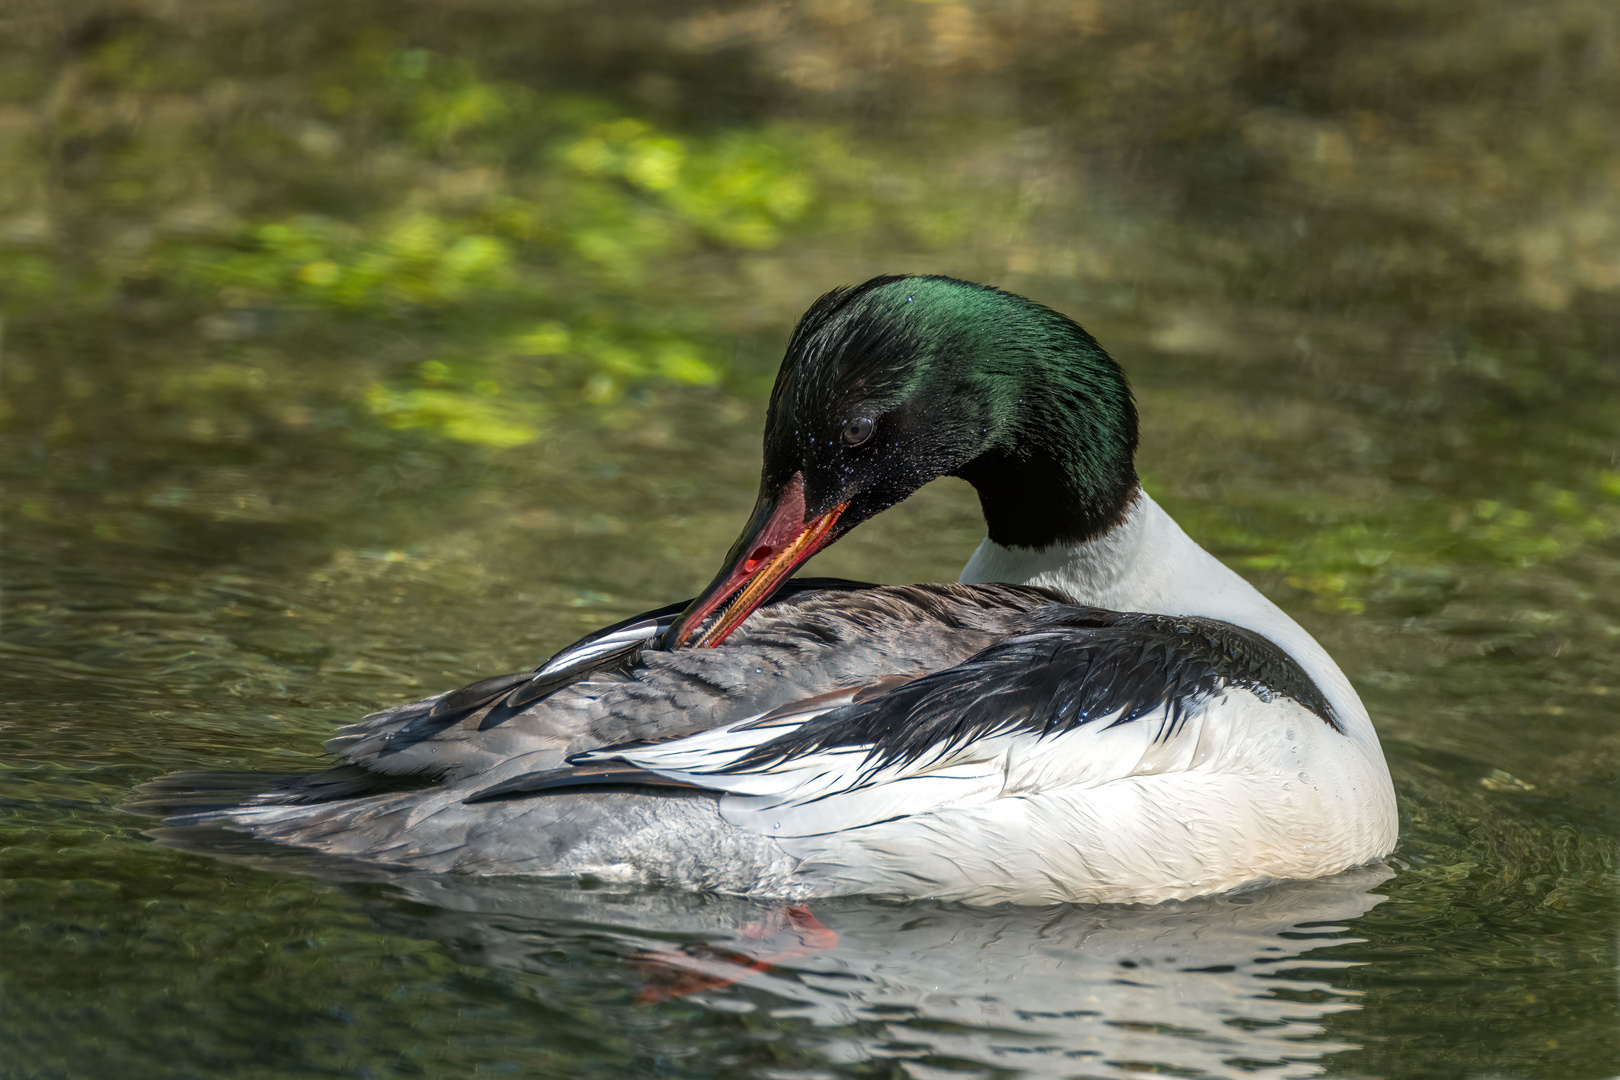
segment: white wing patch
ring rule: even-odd
[[[660,623],[653,619],[647,619],[601,637],[564,650],[554,656],[536,671],[531,681],[547,678],[565,670],[654,637],[660,632]]]
[[[1168,717],[1164,709],[1112,728],[1109,716],[1059,734],[1044,736],[1016,728],[993,732],[964,744],[935,746],[912,760],[886,760],[872,744],[849,744],[809,749],[784,759],[742,765],[752,752],[773,740],[796,733],[804,724],[848,701],[824,697],[804,711],[782,710],[666,742],[635,748],[610,748],[577,756],[576,763],[621,760],[653,773],[724,793],[720,815],[732,825],[783,838],[824,835],[905,817],[1066,789],[1091,788],[1125,776],[1187,769],[1193,765],[1207,708],[1185,719],[1175,736],[1156,738]]]

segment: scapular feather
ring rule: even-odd
[[[1258,633],[1214,619],[1117,612],[1062,604],[1028,614],[1018,632],[956,666],[908,681],[887,692],[831,710],[733,759],[720,770],[729,773],[765,771],[809,754],[849,747],[867,747],[867,772],[911,763],[997,734],[1022,732],[1046,737],[1107,718],[1110,728],[1160,714],[1163,718],[1154,740],[1170,739],[1211,697],[1228,688],[1248,690],[1268,701],[1274,695],[1293,699],[1336,731],[1342,730],[1329,702],[1309,675],[1279,647]],[[598,758],[614,752],[610,747],[593,755]]]

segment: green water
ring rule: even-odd
[[[1270,1076],[1607,1078],[1620,1074],[1620,734],[1620,27],[1608,5],[1577,3],[835,3],[799,7],[667,5],[108,3],[77,9],[15,1],[0,13],[0,479],[4,482],[0,719],[0,1074],[8,1077],[561,1076]],[[183,768],[298,771],[321,763],[320,740],[364,711],[533,662],[590,628],[700,588],[752,504],[763,401],[792,318],[825,288],[889,270],[947,272],[1019,290],[1078,317],[1127,367],[1144,415],[1142,470],[1151,491],[1195,536],[1306,623],[1355,680],[1378,725],[1401,798],[1403,839],[1387,870],[1156,909],[995,910],[848,900],[814,907],[839,943],[819,951],[771,906],[660,891],[621,893],[537,882],[335,879],[294,858],[197,856],[155,845],[122,806],[140,782]],[[885,581],[952,579],[981,533],[970,491],[943,480],[818,557],[811,571]],[[672,963],[739,980],[701,990]]]

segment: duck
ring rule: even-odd
[[[550,877],[591,884],[662,885],[795,903],[845,894],[986,904],[1152,904],[1343,872],[1386,857],[1397,844],[1396,798],[1374,725],[1351,683],[1319,642],[1252,585],[1193,541],[1143,489],[1135,468],[1139,416],[1124,370],[1080,324],[1054,309],[1000,288],[934,275],[885,275],[820,296],[795,325],[768,403],[758,500],[715,577],[696,597],[601,628],[525,672],[499,676],[371,715],[336,733],[331,767],[225,803],[197,795],[169,818],[173,829],[212,827],[390,872]],[[987,532],[955,583],[884,585],[793,575],[811,556],[940,476],[964,479],[978,494]]]

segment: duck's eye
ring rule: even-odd
[[[849,421],[844,427],[842,433],[842,440],[847,446],[854,447],[862,444],[869,440],[875,429],[875,423],[871,418],[861,417]]]

